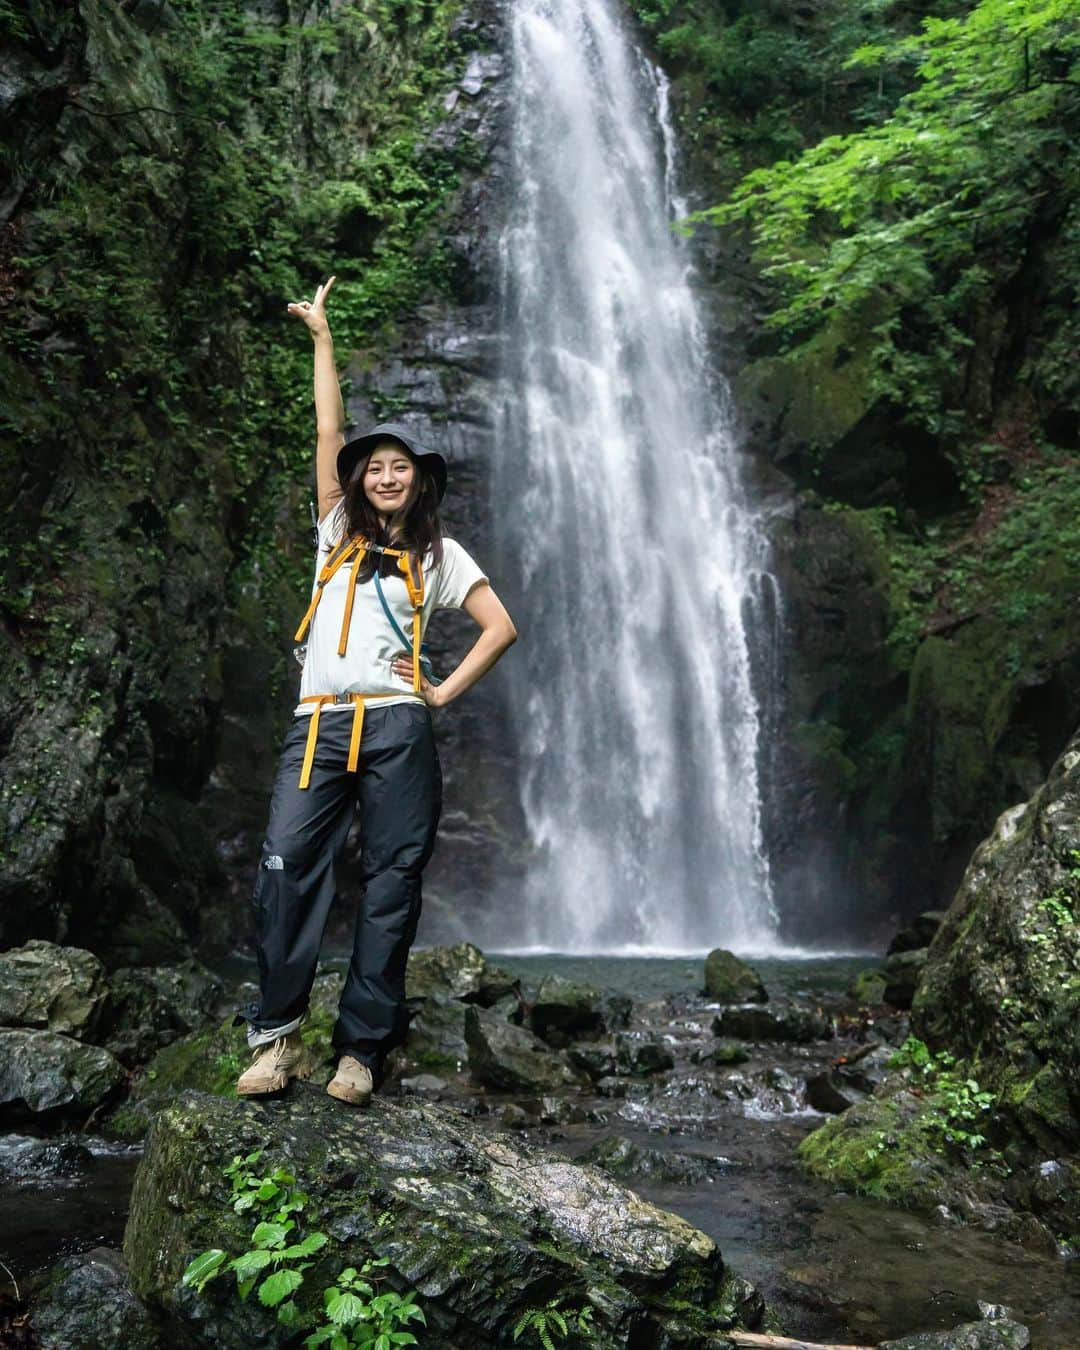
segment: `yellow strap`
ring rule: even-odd
[[[311,700],[315,704],[310,718],[303,762],[298,787],[305,790],[309,785],[317,738],[321,706],[325,698],[320,695]]]
[[[422,565],[418,559],[419,582],[414,579],[409,555],[405,554],[399,557],[398,567],[403,574],[410,601],[413,606],[412,627],[413,688],[415,692],[421,692],[420,671],[421,621],[422,607],[424,599],[424,578]]]
[[[421,613],[420,609],[413,609],[413,687],[415,692],[420,692],[421,688],[420,677]]]
[[[358,765],[358,758],[364,720],[365,700],[359,696],[355,701],[347,763],[347,771],[356,772]]]
[[[346,542],[337,549],[321,570],[317,578],[315,591],[294,638],[295,641],[302,641],[309,627],[322,596],[323,589],[357,547],[366,548],[366,544],[357,538]]]
[[[338,697],[332,694],[302,696],[299,702],[314,704],[310,719],[304,757],[298,787],[305,790],[309,785],[318,733],[320,711],[323,704],[336,702]],[[354,708],[347,762],[347,771],[356,773],[363,729],[365,704],[369,700],[397,697],[391,693],[380,693],[366,694],[350,692],[343,696],[353,703]]]
[[[321,599],[323,589],[350,556],[357,554],[350,576],[338,653],[343,656],[345,652],[358,572],[364,556],[370,547],[369,541],[357,536],[340,544],[319,573],[314,593],[294,637],[294,641],[302,641],[307,633]],[[387,547],[383,549],[384,553],[399,559],[399,567],[404,566],[411,600],[414,589],[411,576],[408,572],[408,552]],[[421,571],[420,597],[422,604],[423,584]]]
[[[367,551],[365,545],[358,548],[350,574],[347,588],[346,599],[338,647],[338,656],[345,656],[358,573]]]

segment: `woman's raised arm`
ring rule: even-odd
[[[332,276],[317,288],[313,301],[292,302],[287,307],[288,311],[302,318],[312,335],[314,350],[314,393],[317,425],[316,474],[319,520],[323,519],[343,490],[337,478],[337,455],[345,441],[345,417],[338,375],[334,359],[333,342],[325,312],[325,301],[336,278]]]

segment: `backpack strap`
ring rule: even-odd
[[[419,582],[414,578],[409,553],[404,550],[374,545],[359,536],[341,542],[333,551],[317,577],[315,592],[294,637],[294,641],[302,641],[309,630],[325,586],[346,562],[352,559],[337,655],[345,656],[359,570],[368,551],[396,557],[404,577],[410,601],[413,607],[413,688],[417,693],[421,690],[419,661],[421,614],[424,597],[424,581],[422,565],[418,562]],[[383,597],[377,567],[375,577],[380,600],[396,631],[407,647],[409,643],[394,621]]]
[[[351,614],[351,602],[356,572],[366,550],[366,542],[359,539],[345,540],[333,551],[320,571],[316,581],[316,587],[310,603],[295,634],[294,641],[302,641],[307,633],[321,599],[323,590],[339,569],[353,554],[360,554],[354,567],[346,613]],[[344,630],[347,636],[347,619]]]
[[[422,562],[417,558],[418,581],[414,578],[412,570],[412,560],[408,552],[398,556],[398,568],[403,574],[410,601],[413,607],[412,621],[413,635],[412,647],[413,667],[413,687],[416,692],[421,692],[420,662],[422,605],[424,601],[424,580]]]

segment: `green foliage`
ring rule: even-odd
[[[310,340],[285,304],[308,294],[332,270],[338,274],[331,318],[340,347],[374,351],[421,296],[448,288],[447,266],[433,224],[457,182],[458,165],[425,132],[442,111],[438,93],[457,71],[462,47],[450,31],[459,0],[371,0],[314,10],[308,23],[283,22],[240,1],[177,0],[150,39],[120,15],[97,59],[115,63],[116,79],[91,81],[68,98],[62,154],[30,160],[19,118],[6,125],[0,146],[6,166],[31,178],[3,268],[13,291],[4,340],[22,380],[0,414],[0,438],[31,445],[58,427],[80,429],[69,448],[98,502],[150,501],[170,529],[134,543],[129,558],[123,532],[107,540],[114,564],[101,571],[101,588],[125,571],[166,568],[176,548],[195,545],[194,520],[228,532],[231,593],[301,591],[308,571],[306,504],[296,487],[310,479],[313,444]],[[4,559],[9,614],[31,617],[51,604],[37,549],[8,545]],[[87,558],[102,553],[75,501],[41,523]],[[312,91],[329,82],[347,94],[328,110]],[[0,24],[26,40],[18,15],[0,6]],[[6,531],[14,540],[33,538],[22,520]],[[81,585],[97,586],[97,571],[81,569]]]
[[[868,42],[846,57],[845,70],[891,72],[915,65],[917,84],[884,116],[863,130],[827,136],[797,157],[749,172],[725,203],[690,215],[688,223],[749,221],[766,272],[784,285],[785,300],[768,319],[796,345],[825,323],[855,312],[872,296],[884,307],[875,329],[875,391],[935,434],[954,434],[964,418],[964,360],[996,290],[1027,252],[1040,228],[1074,210],[1080,101],[1080,19],[1071,0],[982,0],[958,17],[927,17],[918,33]],[[1080,251],[1072,252],[1055,294],[1066,307],[1080,291]],[[1059,363],[1054,379],[1068,380]]]
[[[560,1295],[551,1299],[542,1307],[530,1307],[522,1315],[514,1326],[512,1339],[516,1343],[522,1335],[532,1333],[544,1350],[554,1350],[556,1337],[561,1341],[570,1335],[572,1328],[583,1339],[588,1340],[592,1334],[593,1307],[585,1305],[576,1310],[561,1310],[559,1305],[563,1303],[565,1296]]]
[[[330,1342],[330,1350],[345,1350],[349,1347],[368,1347],[372,1350],[391,1350],[392,1346],[418,1344],[416,1336],[400,1328],[414,1318],[425,1323],[424,1313],[415,1303],[415,1291],[410,1291],[403,1297],[392,1291],[378,1295],[364,1276],[375,1267],[388,1264],[388,1258],[366,1260],[359,1272],[353,1267],[348,1267],[340,1273],[334,1287],[324,1290],[324,1306],[328,1324],[315,1330],[303,1343],[307,1348]]]
[[[905,13],[883,0],[823,0],[795,11],[782,0],[731,0],[723,5],[705,5],[696,0],[641,0],[634,7],[638,21],[686,92],[693,113],[682,128],[684,142],[707,161],[721,181],[733,181],[753,166],[796,155],[820,135],[864,122],[890,108],[911,79],[902,66],[886,71],[853,70],[846,63],[855,49],[886,38],[905,23]]]
[[[910,1035],[888,1062],[890,1068],[908,1069],[926,1097],[924,1124],[928,1126],[937,1151],[943,1152],[946,1144],[954,1145],[969,1155],[985,1149],[988,1138],[974,1125],[985,1120],[996,1099],[993,1093],[982,1089],[976,1079],[966,1072],[949,1051],[932,1052],[922,1040]],[[998,1169],[1004,1168],[1000,1152],[990,1149],[986,1154]],[[980,1166],[978,1158],[972,1158],[972,1166]]]
[[[314,1264],[311,1260],[330,1240],[327,1234],[314,1229],[298,1240],[297,1219],[308,1205],[308,1196],[297,1188],[295,1175],[280,1166],[265,1174],[255,1170],[263,1155],[261,1148],[244,1157],[237,1154],[222,1172],[231,1184],[230,1205],[236,1213],[254,1213],[258,1219],[250,1236],[250,1249],[231,1259],[223,1249],[211,1249],[194,1258],[183,1273],[183,1282],[200,1291],[220,1273],[235,1272],[239,1297],[245,1301],[255,1287],[261,1305],[276,1309],[277,1323],[289,1327],[310,1325],[313,1317],[303,1314],[293,1297],[304,1283],[304,1272]],[[401,1328],[411,1320],[426,1321],[411,1289],[403,1296],[391,1290],[379,1294],[367,1276],[376,1268],[389,1264],[389,1258],[367,1259],[359,1271],[349,1266],[341,1271],[332,1287],[324,1288],[322,1317],[303,1343],[309,1348],[329,1342],[330,1350],[386,1350],[417,1343],[414,1334]]]
[[[1036,905],[1033,912],[1026,916],[1023,925],[1022,939],[1030,946],[1048,949],[1062,947],[1070,958],[1077,947],[1080,895],[1080,850],[1069,850],[1066,860],[1067,877]]]

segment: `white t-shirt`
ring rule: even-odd
[[[373,579],[356,587],[345,655],[337,655],[352,559],[342,565],[324,588],[307,636],[307,649],[300,685],[300,697],[317,694],[353,692],[396,695],[379,699],[375,707],[408,702],[424,704],[423,696],[412,691],[411,681],[397,677],[391,669],[394,658],[407,651],[383,611]],[[443,560],[435,567],[429,552],[424,561],[424,602],[421,613],[421,633],[425,632],[430,615],[440,608],[460,608],[473,585],[489,579],[472,557],[454,540],[443,537]],[[412,644],[412,607],[403,575],[380,577],[384,597],[402,631]],[[319,546],[315,569],[316,578],[340,538],[344,522],[340,503],[318,523]],[[352,712],[353,704],[322,704],[322,714],[338,710]],[[315,705],[298,703],[295,715],[310,715]]]

